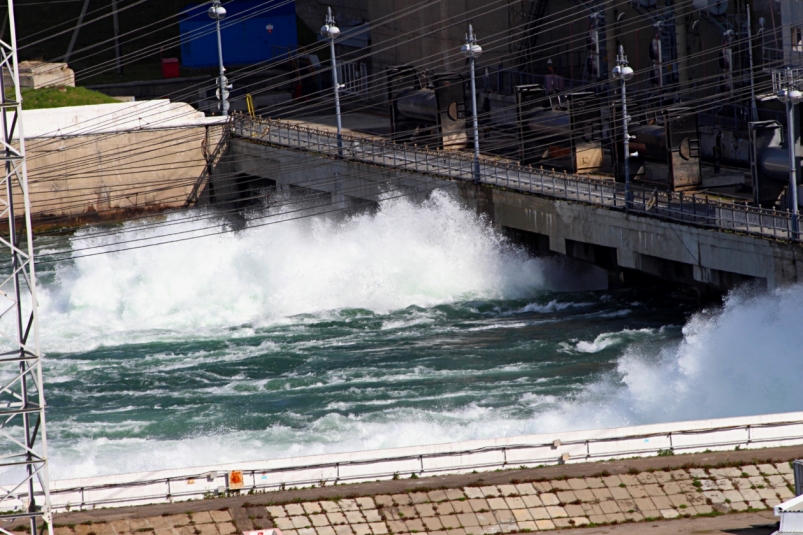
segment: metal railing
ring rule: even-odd
[[[275,120],[237,115],[233,121],[233,134],[240,137],[329,157],[340,157],[354,161],[449,179],[471,182],[475,180],[472,155],[467,153],[430,150],[420,147],[394,143],[388,140],[344,134],[342,154],[338,153],[337,137],[334,131],[298,125]],[[634,187],[630,212],[694,226],[741,233],[770,239],[793,240],[790,214],[784,212],[713,200],[707,196],[678,192],[665,192]],[[625,211],[624,185],[611,181],[550,170],[527,167],[513,163],[483,159],[480,164],[480,183],[575,202],[580,202]]]
[[[228,484],[229,474],[235,470],[242,476],[243,486],[238,492],[263,492],[288,488],[391,479],[412,474],[419,476],[453,474],[565,463],[579,463],[621,458],[651,456],[668,452],[680,454],[710,450],[728,450],[791,446],[803,443],[803,413],[793,413],[647,425],[623,428],[574,431],[402,448],[244,462],[230,464],[94,477],[51,482],[53,508],[59,511],[178,501],[224,494],[231,490]]]

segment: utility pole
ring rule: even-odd
[[[476,93],[475,70],[475,59],[481,56],[482,52],[482,48],[477,44],[476,37],[473,33],[472,25],[469,25],[466,42],[461,48],[461,52],[465,57],[469,59],[470,70],[472,109],[474,148],[474,180],[476,184],[480,184],[480,168],[479,159],[480,155]]]
[[[229,84],[225,74],[225,69],[223,63],[222,46],[220,22],[227,14],[226,9],[221,5],[220,0],[213,0],[212,5],[207,12],[209,16],[216,21],[219,66],[218,89],[219,108],[223,117],[228,116],[229,105],[228,100],[229,90],[233,87]]]
[[[332,80],[333,80],[337,127],[337,136],[338,156],[342,158],[342,131],[341,114],[339,94],[340,86],[338,80],[335,47],[334,41],[340,34],[340,30],[336,25],[332,14],[331,7],[329,7],[325,24],[321,29],[321,35],[325,38],[330,39],[330,48],[332,68]]]
[[[122,75],[123,71],[121,63],[120,53],[119,34],[119,24],[117,6],[117,0],[111,0],[112,8],[112,12],[114,35],[114,43],[116,62],[116,66],[118,75]]]
[[[40,521],[46,522],[49,535],[53,534],[49,487],[49,478],[41,352],[36,293],[37,288],[24,137],[22,126],[22,108],[13,0],[8,0],[7,7],[10,35],[9,40],[0,41],[0,120],[3,144],[0,154],[3,164],[4,183],[0,188],[0,218],[5,219],[6,227],[0,236],[0,263],[5,274],[0,284],[0,320],[5,325],[0,334],[5,348],[0,359],[0,404],[3,416],[3,432],[0,436],[0,471],[5,473],[8,480],[0,491],[0,530],[6,533],[20,520],[28,521],[30,535],[40,535]]]
[[[803,100],[803,94],[799,89],[803,84],[803,69],[795,69],[789,67],[773,72],[773,87],[779,100],[786,105],[787,121],[787,146],[790,172],[788,202],[791,215],[791,221],[792,239],[795,241],[799,240],[799,219],[797,171],[798,164],[795,152],[796,147],[795,138],[795,105]]]
[[[629,154],[629,143],[630,137],[628,131],[628,123],[630,118],[627,113],[626,94],[626,81],[631,79],[634,73],[633,69],[628,66],[628,62],[623,50],[623,46],[620,45],[617,60],[617,64],[613,69],[612,74],[613,78],[621,80],[622,115],[623,127],[623,153],[625,180],[625,208],[627,213],[631,209],[632,199],[630,185],[630,178],[629,159],[633,156],[637,156],[638,153]]]

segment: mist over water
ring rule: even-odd
[[[381,448],[575,429],[799,410],[803,409],[800,319],[803,315],[803,286],[763,294],[735,293],[719,308],[695,313],[695,305],[663,289],[600,291],[604,279],[570,264],[528,257],[445,194],[435,194],[428,202],[386,201],[377,212],[340,220],[318,217],[258,227],[256,218],[241,232],[79,259],[42,269],[40,296],[53,477],[62,478],[341,451]],[[201,235],[208,223],[179,221],[180,213],[157,225],[129,224],[112,236],[93,228],[80,231],[69,245],[77,256],[90,244],[117,251],[127,239],[156,240],[178,230]]]

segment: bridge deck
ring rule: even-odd
[[[463,153],[427,150],[420,147],[396,144],[377,137],[351,132],[343,135],[339,146],[336,134],[332,127],[322,126],[311,127],[297,122],[270,120],[238,116],[234,120],[233,132],[235,136],[286,148],[304,151],[321,156],[338,158],[453,180],[479,183],[569,201],[590,204],[622,211],[626,209],[624,185],[593,177],[522,166],[506,161],[482,158],[477,167],[472,156]],[[632,201],[628,211],[632,213],[695,226],[740,233],[776,240],[792,240],[791,219],[787,213],[714,200],[706,195],[687,194],[682,192],[665,192],[634,187]]]

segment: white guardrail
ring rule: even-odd
[[[787,446],[803,444],[803,412],[670,423],[618,428],[553,433],[401,448],[244,462],[240,463],[53,481],[51,485],[51,497],[54,511],[61,511],[170,502],[208,497],[236,490],[242,493],[270,491],[294,487],[307,487],[325,484],[371,481],[401,477],[453,474],[563,463],[577,463],[620,458],[653,456],[668,450],[677,454],[694,452]]]

